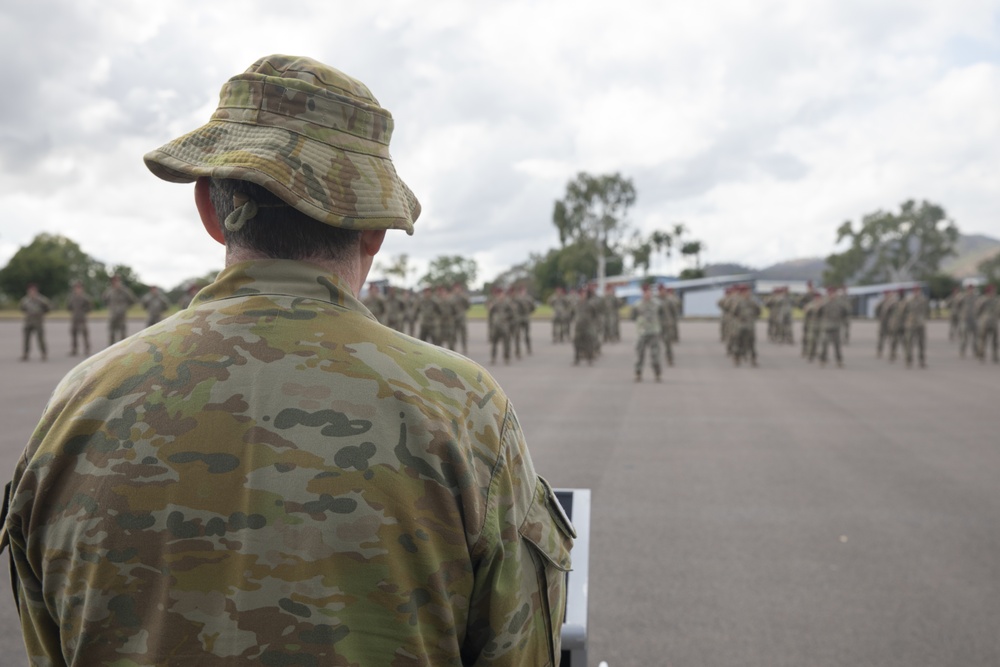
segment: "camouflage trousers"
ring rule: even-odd
[[[998,364],[998,335],[997,326],[994,322],[993,324],[979,326],[976,344],[976,355],[981,361],[985,362],[989,352],[992,351],[992,361]]]
[[[896,351],[897,347],[904,348],[905,346],[905,332],[901,329],[890,329],[889,334],[890,338],[889,351],[889,362],[894,361],[896,357]]]
[[[527,354],[531,355],[530,321],[520,321],[514,327],[514,332],[515,354],[518,359],[521,355],[521,341],[523,337],[525,344],[525,349]]]
[[[71,355],[76,355],[78,352],[78,339],[82,336],[83,344],[83,349],[85,354],[90,355],[89,329],[85,320],[83,321],[72,321],[70,330],[71,338]]]
[[[589,364],[595,359],[599,352],[599,339],[597,333],[596,325],[584,322],[578,322],[574,334],[574,364],[578,364],[581,359],[587,360]]]
[[[733,359],[735,365],[739,365],[741,361],[748,358],[754,366],[757,360],[757,356],[755,342],[755,328],[751,325],[749,326],[738,326],[733,333],[734,342],[733,345]]]
[[[673,356],[671,334],[670,336],[669,328],[665,328],[661,335],[661,339],[664,345],[665,355],[668,365],[673,365]]]
[[[908,366],[912,364],[913,358],[914,347],[917,348],[918,361],[921,366],[926,365],[925,355],[926,331],[926,327],[917,327],[909,329],[905,332],[905,353],[906,363]]]
[[[498,344],[502,346],[503,359],[505,363],[509,363],[511,354],[511,336],[510,328],[505,325],[493,325],[490,330],[491,352],[491,362],[496,364]]]
[[[960,356],[964,357],[966,352],[967,347],[971,347],[974,355],[978,355],[978,339],[975,322],[965,322],[961,328],[960,333]]]
[[[109,345],[113,345],[116,341],[121,340],[127,337],[126,316],[125,314],[114,314],[109,317]]]
[[[22,359],[25,360],[29,357],[30,349],[30,342],[33,334],[37,340],[38,346],[43,360],[47,358],[47,350],[44,332],[44,326],[40,324],[25,324],[23,328],[23,354]]]
[[[841,328],[838,326],[834,328],[825,328],[823,331],[823,341],[820,356],[821,363],[825,363],[828,359],[828,347],[832,346],[838,365],[843,363],[841,347]]]
[[[418,338],[423,341],[433,343],[431,344],[439,345],[441,340],[439,327],[436,322],[425,320],[420,323]]]
[[[467,353],[467,342],[468,334],[467,321],[463,318],[455,322],[454,338],[456,346],[460,346],[463,355]]]
[[[657,378],[661,375],[660,353],[659,350],[661,334],[640,334],[636,344],[636,354],[635,373],[637,377],[640,377],[643,369],[646,351],[648,348],[650,355],[650,363]]]
[[[878,327],[877,350],[877,357],[882,357],[885,341],[890,338],[890,329],[888,323],[880,322]]]

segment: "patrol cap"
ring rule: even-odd
[[[315,60],[304,57],[273,55],[262,58],[222,86],[219,105],[207,124],[143,156],[146,165],[159,179],[186,184],[204,176],[255,182],[304,214],[332,226],[350,229],[403,229],[410,235],[421,210],[419,202],[395,171],[388,149],[394,121],[362,82]]]

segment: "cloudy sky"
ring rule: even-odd
[[[474,257],[484,279],[559,243],[551,219],[553,205],[576,172],[619,172],[633,179],[639,195],[629,221],[644,233],[682,221],[707,247],[706,261],[764,266],[779,260],[830,253],[839,222],[916,197],[943,205],[964,233],[1000,234],[1000,0],[715,0],[665,3],[658,0],[454,2],[433,0],[344,3],[326,0],[258,1],[35,0],[5,3],[0,12],[0,55],[7,71],[0,121],[0,265],[41,231],[65,234],[102,262],[130,264],[144,281],[168,286],[222,267],[222,251],[201,230],[192,204],[192,187],[163,183],[147,172],[142,154],[207,121],[222,83],[264,54],[285,53],[315,57],[364,81],[397,121],[391,149],[397,168],[425,207],[414,237],[392,231],[382,251],[387,258],[406,252],[419,266],[444,253]],[[656,268],[672,272],[684,267],[677,261]]]

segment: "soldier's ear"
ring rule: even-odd
[[[364,230],[361,232],[360,249],[364,256],[373,257],[378,253],[384,240],[386,230]]]
[[[225,245],[225,240],[221,225],[218,216],[209,196],[210,188],[210,179],[207,177],[199,177],[195,184],[195,203],[204,226],[209,235],[220,244]]]

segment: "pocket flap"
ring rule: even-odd
[[[551,564],[562,571],[569,571],[572,567],[570,554],[576,534],[575,530],[555,496],[551,488],[544,479],[538,476],[533,501],[519,530],[522,537],[532,543]]]

